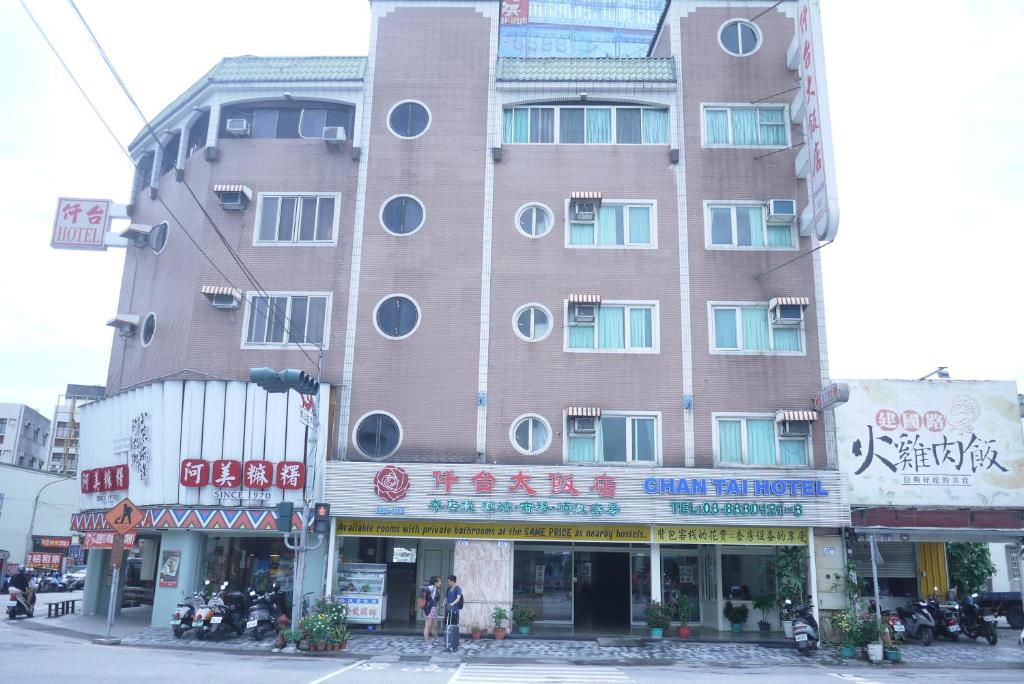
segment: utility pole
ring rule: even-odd
[[[29,524],[28,532],[26,536],[26,555],[24,561],[27,565],[28,554],[32,549],[32,541],[34,524],[41,494],[46,488],[59,482],[71,479],[69,476],[62,474],[58,478],[51,482],[45,484],[40,488],[35,497]]]

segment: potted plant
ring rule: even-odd
[[[495,607],[491,613],[491,617],[494,624],[494,635],[496,640],[504,640],[507,634],[506,630],[503,626],[503,624],[508,618],[508,613],[503,607]]]
[[[689,597],[677,594],[676,612],[677,616],[681,623],[678,627],[678,637],[685,638],[690,636],[691,631],[688,624],[690,620],[691,608]]]
[[[532,625],[538,617],[536,611],[529,607],[517,606],[513,606],[513,618],[518,628],[519,634],[524,635],[528,634]]]
[[[791,638],[793,634],[792,627],[792,614],[784,601],[789,600],[794,606],[801,604],[807,585],[807,563],[808,557],[807,550],[802,547],[778,547],[775,560],[776,572],[777,594],[780,605],[784,606],[784,611],[782,617],[782,624],[785,635]]]
[[[739,633],[743,631],[743,626],[747,619],[750,608],[743,604],[734,605],[731,601],[727,601],[722,612],[726,618],[730,622],[731,628],[734,633]]]
[[[336,646],[337,650],[343,650],[347,648],[347,643],[350,639],[350,634],[347,629],[347,626],[343,625],[342,626],[334,628],[333,633],[333,642]]]
[[[471,635],[474,640],[479,640],[482,635],[482,628],[477,624],[475,623],[470,626],[470,631]]]
[[[761,612],[761,619],[757,622],[761,632],[770,632],[771,624],[768,620],[769,611],[775,606],[775,597],[769,593],[761,596],[756,597],[753,602],[753,607]]]
[[[868,658],[871,662],[881,662],[884,656],[883,647],[880,637],[884,630],[882,623],[872,616],[861,620],[860,637],[861,643],[866,647]]]
[[[283,630],[282,635],[287,643],[294,643],[298,644],[303,638],[302,630],[287,628]]]
[[[647,625],[650,630],[650,634],[652,638],[662,638],[664,634],[664,630],[670,626],[669,616],[661,602],[652,599],[647,605],[645,609],[645,616]]]
[[[856,614],[851,608],[835,615],[833,622],[838,632],[840,640],[839,654],[841,658],[849,659],[855,657],[858,637],[858,632],[860,628],[859,619]]]

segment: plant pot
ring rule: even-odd
[[[303,639],[298,642],[297,648],[302,651],[310,651],[310,641]]]
[[[868,657],[869,661],[875,663],[882,662],[884,656],[882,643],[873,643],[867,645]]]
[[[787,638],[793,638],[793,624],[792,620],[784,620],[782,623],[784,633]]]
[[[651,638],[663,638],[664,632],[663,628],[656,628],[652,627],[650,630],[650,634]]]
[[[688,638],[691,633],[691,628],[685,625],[680,625],[677,629],[678,634],[679,638]]]
[[[518,625],[518,633],[521,635],[528,635],[530,631],[530,625]]]
[[[471,633],[471,635],[473,640],[477,640],[481,639],[482,635],[482,631],[475,631]]]
[[[731,623],[731,629],[733,633],[741,633],[743,630],[743,623]]]
[[[901,662],[901,656],[902,658],[901,650],[897,648],[890,649],[885,649],[884,654],[886,660],[893,662]]]
[[[770,631],[771,625],[769,622],[759,621],[758,624],[760,632],[766,633]]]
[[[494,638],[499,641],[505,639],[507,635],[507,630],[504,628],[496,628],[494,631]]]
[[[338,644],[337,645],[337,650],[345,650],[347,647],[347,642],[342,642]]]
[[[847,659],[851,659],[856,657],[856,648],[853,646],[840,646],[838,650],[841,658]]]

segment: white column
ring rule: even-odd
[[[814,527],[808,527],[809,562],[808,583],[809,581],[811,599],[813,607],[813,614],[816,621],[820,626],[818,600],[818,592],[816,572],[816,553],[814,531]]]
[[[334,595],[335,582],[336,550],[336,540],[337,540],[335,520],[332,518],[329,536],[329,544],[327,554],[327,566],[325,582],[325,596],[329,598]]]
[[[651,600],[656,601],[663,602],[662,593],[662,582],[661,555],[660,544],[656,542],[652,542],[651,546],[650,561],[651,583]]]
[[[208,148],[216,148],[220,123],[221,111],[221,107],[220,103],[213,103],[210,107],[206,146]]]

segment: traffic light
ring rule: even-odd
[[[311,376],[303,371],[295,369],[287,369],[277,372],[270,368],[250,368],[250,381],[255,383],[268,392],[273,393],[283,393],[292,388],[301,394],[314,395],[318,393],[319,383]]]
[[[276,522],[278,531],[284,532],[288,533],[292,531],[292,521],[294,509],[294,504],[291,502],[282,502],[277,505],[276,510],[277,517]]]
[[[277,372],[270,368],[265,367],[250,369],[250,381],[255,383],[268,392],[273,393],[280,393],[287,392],[289,388],[282,380]]]
[[[315,506],[313,525],[313,533],[322,535],[330,533],[331,520],[330,513],[330,504],[326,503],[317,503]]]

